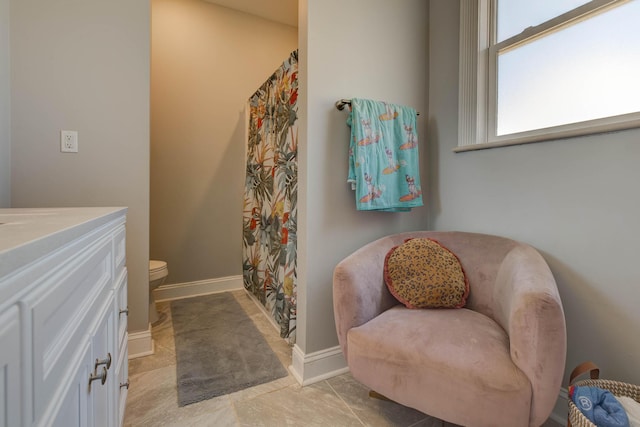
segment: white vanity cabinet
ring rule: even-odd
[[[125,208],[61,208],[57,209],[0,209],[0,327],[0,423],[5,426],[113,427],[122,425],[127,389],[127,273],[125,265]]]

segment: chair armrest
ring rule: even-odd
[[[497,275],[494,290],[494,300],[497,306],[496,314],[509,336],[511,357],[514,363],[529,378],[532,388],[532,401],[530,417],[530,425],[542,425],[552,411],[558,396],[564,373],[566,354],[566,328],[563,308],[554,278],[546,262],[537,251],[528,245],[520,244],[510,251],[504,259]]]
[[[362,325],[398,303],[388,290],[384,282],[383,275],[384,260],[388,250],[402,242],[402,238],[385,237],[362,247],[344,259],[336,266],[333,276],[333,297],[334,313],[338,338],[346,360],[348,361],[347,346],[347,333],[352,328]]]

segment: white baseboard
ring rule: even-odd
[[[146,331],[130,333],[128,335],[128,359],[133,359],[154,354],[154,343],[152,339],[151,333],[151,329],[150,324]]]
[[[307,354],[302,351],[298,345],[294,345],[292,353],[292,365],[288,368],[300,385],[305,386],[348,372],[348,368],[340,347],[338,346]]]
[[[231,276],[191,282],[163,285],[154,290],[154,298],[156,302],[180,299],[221,292],[244,289],[242,276]]]

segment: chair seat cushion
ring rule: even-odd
[[[507,334],[496,322],[484,315],[467,309],[449,310],[436,309],[414,310],[398,305],[359,327],[352,328],[348,333],[348,365],[354,377],[365,385],[399,403],[412,407],[428,414],[457,424],[478,426],[498,425],[527,426],[531,395],[531,386],[527,378],[512,362]]]

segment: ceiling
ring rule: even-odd
[[[298,4],[298,0],[204,0],[204,1],[254,15],[291,26],[297,27],[298,13],[297,8]]]

